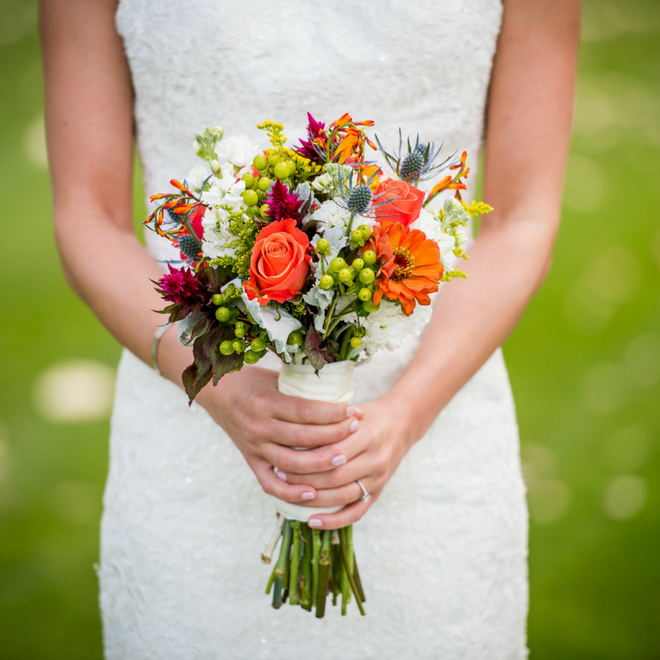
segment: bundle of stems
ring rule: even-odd
[[[284,520],[279,522],[270,550],[271,554],[280,535],[282,540],[278,558],[267,585],[266,594],[272,594],[273,608],[278,609],[288,600],[290,605],[298,605],[308,611],[315,611],[317,618],[324,618],[327,597],[331,594],[333,605],[337,605],[340,595],[342,615],[346,615],[347,606],[354,597],[361,614],[366,615],[363,605],[365,598],[353,549],[352,526],[336,530],[323,530],[313,529],[303,522],[292,520]],[[269,555],[262,555],[263,561],[269,561]]]

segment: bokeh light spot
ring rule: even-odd
[[[25,153],[30,163],[40,168],[48,168],[48,158],[45,133],[44,116],[39,116],[28,125],[25,132],[23,145]]]
[[[612,479],[606,486],[603,504],[606,514],[611,518],[615,520],[627,520],[633,517],[639,513],[643,507],[647,497],[648,488],[646,480],[640,476],[630,475],[620,475]]]
[[[33,392],[33,399],[35,407],[41,416],[48,421],[56,423],[97,421],[107,419],[111,411],[114,392],[114,370],[106,365],[99,362],[88,360],[69,360],[55,365],[42,372],[35,381]]]

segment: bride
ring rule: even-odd
[[[320,2],[256,0],[246,3],[206,0],[41,0],[48,140],[53,182],[56,236],[67,281],[125,348],[119,367],[102,526],[100,581],[105,650],[107,660],[234,658],[346,658],[510,659],[526,657],[527,571],[527,520],[514,409],[500,347],[548,272],[559,219],[561,190],[571,125],[579,20],[579,0],[378,0]],[[195,132],[211,124],[259,143],[256,123],[267,119],[285,123],[290,137],[302,137],[307,111],[328,122],[346,112],[376,122],[383,145],[392,144],[399,129],[470,154],[473,184],[481,147],[485,145],[484,198],[496,210],[484,219],[466,265],[468,279],[441,289],[425,334],[355,370],[356,405],[313,402],[278,394],[276,364],[248,367],[203,390],[190,409],[179,380],[192,355],[170,330],[153,342],[163,318],[152,311],[163,306],[152,284],[175,255],[152,234],[145,249],[134,233],[131,192],[134,136],[143,168],[147,194],[165,190],[170,177],[184,178],[196,160],[190,146]],[[309,525],[329,530],[357,522],[354,539],[369,600],[366,618],[329,611],[321,622],[292,607],[274,611],[262,591],[269,571],[257,559],[275,520],[264,492],[289,502],[321,506],[346,505],[339,513],[310,517]],[[358,478],[373,497],[362,503]],[[321,447],[315,452],[294,452],[300,444]]]

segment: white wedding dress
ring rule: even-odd
[[[377,502],[355,527],[355,546],[367,599],[364,619],[352,604],[346,617],[330,605],[322,621],[294,606],[274,611],[264,590],[271,568],[260,563],[260,553],[275,523],[273,508],[233,442],[197,404],[189,408],[184,393],[126,351],[120,363],[111,434],[109,475],[104,499],[100,575],[105,651],[107,660],[297,659],[372,659],[512,660],[526,657],[527,519],[514,406],[504,363],[499,349],[446,407],[424,437],[409,452]],[[254,124],[267,119],[284,123],[292,145],[303,135],[307,112],[328,123],[348,111],[357,119],[373,119],[383,144],[395,146],[399,125],[405,134],[420,132],[423,141],[445,142],[444,152],[467,149],[474,172],[481,146],[487,92],[502,13],[501,0],[376,0],[317,2],[301,0],[168,0],[121,0],[116,17],[133,76],[138,143],[148,195],[167,190],[170,177],[184,177],[197,160],[191,150],[195,130],[222,124],[227,135],[244,134],[265,148],[266,142]],[[380,397],[395,381],[415,350],[419,339],[410,339],[397,352],[381,354],[355,372],[356,401]],[[172,257],[167,245],[148,234],[148,249],[157,260]]]

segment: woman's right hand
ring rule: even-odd
[[[278,372],[246,364],[241,371],[224,376],[217,386],[207,385],[195,399],[228,434],[241,452],[266,493],[291,503],[309,502],[316,497],[316,489],[300,484],[287,484],[286,479],[287,472],[299,475],[327,471],[352,459],[349,443],[343,442],[359,428],[359,421],[363,415],[360,409],[345,403],[330,403],[310,400],[284,395],[278,391]],[[295,451],[293,447],[315,448],[310,451]]]

